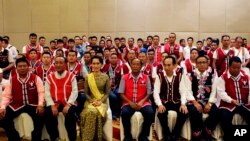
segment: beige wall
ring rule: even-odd
[[[95,35],[99,36],[104,35],[131,37],[140,37],[144,38],[148,35],[159,34],[162,40],[171,32],[177,32],[177,39],[193,36],[195,40],[205,38],[208,36],[219,37],[223,34],[227,33],[233,36],[241,35],[250,40],[250,4],[249,0],[0,0],[0,35],[9,35],[13,44],[19,48],[28,42],[28,36],[30,32],[34,32],[41,36],[46,36],[48,45],[50,39],[62,37],[64,35],[71,37],[75,35]]]

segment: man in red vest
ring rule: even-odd
[[[170,33],[169,35],[169,39],[167,44],[165,44],[165,53],[166,51],[168,55],[175,55],[177,59],[177,64],[181,64],[180,63],[183,59],[183,48],[179,46],[179,45],[175,43],[176,39],[176,34],[174,33]]]
[[[115,120],[119,121],[120,109],[121,105],[121,101],[119,93],[118,94],[119,84],[122,76],[121,73],[122,67],[119,63],[118,65],[118,55],[116,53],[112,53],[110,57],[110,63],[105,65],[102,70],[105,73],[107,73],[110,79],[111,83],[111,91],[109,96],[110,102],[110,107],[112,112],[112,116],[113,120]]]
[[[14,126],[13,119],[20,115],[21,113],[25,113],[29,114],[33,121],[34,127],[32,134],[32,141],[41,141],[41,134],[43,126],[43,120],[42,116],[44,112],[44,89],[42,81],[39,77],[32,73],[29,73],[29,62],[24,58],[20,58],[15,61],[16,63],[17,75],[11,77],[10,82],[7,86],[6,84],[3,94],[1,106],[0,111],[0,119],[4,120],[4,127],[9,141],[20,141],[19,135]]]
[[[37,59],[40,59],[40,56],[43,51],[43,48],[38,44],[37,43],[37,34],[33,33],[32,32],[29,36],[30,43],[29,44],[24,46],[22,49],[22,53],[26,56],[28,60],[30,60],[29,55],[30,50],[33,49],[37,50]]]
[[[181,84],[182,76],[182,68],[180,68],[181,70],[176,71],[176,69],[177,63],[175,57],[171,56],[167,56],[163,61],[164,70],[157,75],[156,78],[154,86],[154,100],[157,106],[158,114],[157,116],[163,129],[164,141],[176,140],[180,134],[182,127],[186,120],[188,116],[187,114],[188,112],[186,105],[186,96],[181,94],[183,94],[179,89]],[[168,125],[168,121],[167,117],[168,113],[171,110],[177,112],[177,121],[175,126],[174,129],[171,135]]]
[[[132,60],[131,64],[132,72],[128,74],[126,74],[122,77],[119,88],[119,92],[123,102],[121,111],[122,123],[124,127],[124,137],[125,135],[124,141],[130,141],[132,140],[131,129],[131,124],[130,120],[134,113],[137,111],[141,112],[144,118],[144,121],[142,126],[142,130],[139,136],[139,140],[142,141],[148,141],[149,132],[150,132],[151,125],[154,119],[154,113],[153,109],[149,100],[149,98],[152,92],[151,91],[151,85],[148,76],[140,72],[142,66],[142,62],[138,59],[137,58]]]
[[[51,60],[52,55],[48,52],[43,52],[42,55],[42,61],[41,65],[36,68],[36,74],[41,78],[45,85],[45,83],[46,79],[49,74],[55,71],[53,70],[55,69],[53,64],[51,62],[52,58]]]
[[[154,49],[155,51],[155,61],[156,63],[160,63],[161,61],[161,55],[164,51],[165,52],[164,46],[161,46],[159,42],[160,42],[160,37],[158,35],[154,35],[153,37],[153,41],[152,45],[147,49]]]
[[[218,76],[221,76],[223,73],[228,67],[228,65],[229,59],[235,55],[234,50],[230,49],[229,45],[230,43],[230,36],[228,35],[223,35],[221,38],[222,47],[217,49],[213,54],[213,68],[217,70],[218,74]]]
[[[222,128],[224,133],[224,141],[228,141],[232,140],[230,138],[231,134],[230,129],[232,129],[232,122],[233,116],[237,113],[239,114],[245,119],[249,127],[250,121],[250,96],[249,98],[250,92],[249,94],[250,89],[249,76],[244,73],[245,72],[241,70],[241,60],[239,57],[233,56],[229,61],[229,69],[224,72],[218,80],[217,87],[217,91],[221,100],[219,107],[220,107],[221,125]]]
[[[76,139],[76,111],[75,102],[77,98],[78,95],[77,82],[74,74],[70,72],[65,70],[66,62],[65,58],[63,57],[56,57],[55,60],[55,72],[51,73],[47,78],[46,82],[45,83],[45,96],[46,104],[47,106],[45,110],[46,114],[46,128],[50,136],[51,141],[56,141],[59,136],[58,129],[58,124],[57,117],[59,112],[63,113],[65,117],[65,125],[68,135],[70,141],[75,141]]]
[[[184,60],[186,61],[182,61],[181,66],[182,67],[184,68],[184,73],[190,73],[195,69],[196,65],[196,59],[198,56],[198,50],[196,48],[192,48],[194,49],[191,49],[190,54],[190,58],[186,59]]]

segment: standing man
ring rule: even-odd
[[[65,125],[68,135],[70,141],[75,141],[76,139],[76,124],[77,118],[75,114],[76,114],[76,108],[75,104],[78,94],[77,82],[74,74],[65,70],[66,62],[65,58],[63,57],[56,57],[55,60],[55,72],[51,73],[48,77],[47,75],[47,80],[45,83],[45,96],[46,104],[47,106],[45,111],[46,113],[46,126],[48,133],[50,136],[51,141],[55,141],[57,140],[59,136],[58,129],[58,124],[57,117],[59,112],[63,113],[65,117]]]
[[[229,45],[230,43],[230,36],[228,35],[223,35],[221,38],[222,47],[217,49],[214,53],[213,56],[213,68],[217,70],[218,74],[218,76],[221,76],[226,69],[228,68],[229,61],[230,57],[231,59],[235,54],[234,50],[230,49]]]
[[[29,53],[31,49],[36,49],[37,51],[38,60],[39,58],[40,60],[40,56],[43,51],[43,48],[38,44],[37,43],[37,34],[33,33],[32,32],[29,36],[29,40],[30,42],[29,44],[24,46],[22,50],[22,52],[27,58],[29,61]]]
[[[183,48],[178,45],[175,43],[176,39],[176,34],[174,33],[170,33],[169,36],[168,41],[165,45],[165,52],[169,55],[175,55],[175,56],[177,59],[177,64],[181,64],[180,63],[183,59]]]
[[[141,112],[144,118],[144,121],[142,125],[142,130],[139,136],[139,140],[142,141],[149,141],[148,138],[150,130],[151,125],[154,120],[154,112],[150,103],[149,98],[151,94],[151,86],[150,81],[147,75],[140,73],[141,68],[142,66],[142,62],[138,59],[137,58],[132,60],[131,64],[132,72],[123,76],[121,80],[119,88],[119,92],[123,102],[121,111],[122,123],[124,127],[124,134],[125,138],[124,141],[130,141],[132,140],[131,129],[131,124],[130,120],[134,113],[137,111]]]
[[[4,120],[4,127],[9,141],[20,141],[19,135],[14,126],[13,120],[18,116],[23,113],[29,114],[33,121],[34,126],[34,130],[32,132],[32,141],[41,141],[41,134],[43,126],[43,120],[42,116],[44,112],[43,103],[44,105],[44,89],[42,80],[36,75],[32,73],[29,73],[29,62],[24,58],[20,58],[16,60],[17,75],[11,77],[10,82],[5,88],[3,93],[1,106],[0,111],[0,119]]]
[[[12,56],[12,54],[9,50],[4,48],[3,45],[3,39],[0,35],[0,68],[1,68],[3,72],[3,76],[6,80],[7,78],[8,80],[11,69],[14,67],[14,60]]]

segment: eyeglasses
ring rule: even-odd
[[[202,61],[204,62],[196,62],[196,64],[207,64],[209,62],[206,61]]]

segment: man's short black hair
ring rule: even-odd
[[[236,56],[233,56],[233,57],[229,59],[229,66],[231,66],[233,62],[240,63],[242,63],[240,58]]]

